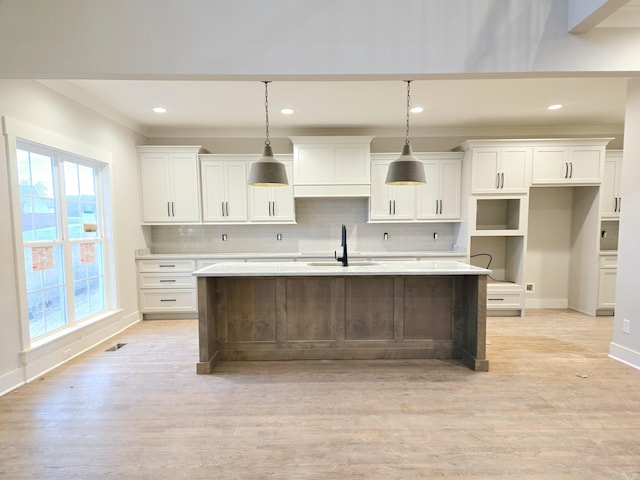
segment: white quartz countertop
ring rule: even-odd
[[[323,251],[321,252],[253,252],[231,253],[147,253],[136,255],[136,259],[224,259],[272,259],[276,260],[281,258],[284,259],[325,258],[330,261],[333,256],[333,251]],[[458,258],[467,256],[464,252],[441,251],[349,251],[349,257],[354,259],[373,258],[401,258],[405,257],[426,258],[439,258],[456,257]]]
[[[381,262],[360,262],[353,260],[348,267],[344,267],[338,262],[274,262],[220,263],[203,268],[194,272],[193,275],[199,277],[246,277],[263,276],[267,277],[278,276],[361,276],[454,275],[490,275],[490,270],[455,261],[403,261]]]

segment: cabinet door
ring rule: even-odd
[[[617,273],[617,269],[607,268],[600,269],[598,304],[598,308],[615,308],[616,279]]]
[[[439,162],[423,162],[425,170],[426,184],[416,187],[417,196],[416,205],[417,210],[416,214],[417,218],[423,220],[436,219],[440,218],[440,212],[442,184],[442,169]]]
[[[569,162],[567,149],[563,147],[538,147],[534,149],[533,159],[532,178],[532,184],[554,184],[567,183],[569,176]]]
[[[273,206],[272,213],[274,221],[283,222],[295,222],[295,207],[292,180],[290,180],[290,184],[288,186],[272,187],[273,193]],[[293,180],[293,166],[292,162],[284,162],[288,178]]]
[[[200,222],[200,195],[198,171],[197,155],[193,154],[171,154],[169,158],[169,164],[171,175],[171,220],[175,222]]]
[[[472,193],[480,194],[485,193],[495,193],[499,191],[500,183],[499,177],[500,159],[500,153],[498,148],[478,148],[473,150],[472,159]]]
[[[617,163],[616,159],[605,158],[603,180],[600,189],[600,212],[602,217],[610,218],[619,216],[618,209],[617,179],[618,173]]]
[[[246,222],[248,219],[248,203],[247,166],[246,162],[224,162],[224,182],[226,202],[225,209],[225,221],[230,222]]]
[[[523,148],[509,147],[501,150],[500,167],[500,187],[499,191],[502,193],[527,193],[529,188],[528,167],[532,154],[532,148],[522,147]]]
[[[225,178],[223,162],[202,162],[201,168],[203,203],[203,220],[206,222],[225,222],[225,203],[226,199],[225,192]]]
[[[140,166],[143,216],[143,222],[154,223],[171,221],[171,204],[170,183],[168,163],[168,154],[152,153],[140,154]]]
[[[601,173],[604,151],[603,147],[583,147],[571,149],[571,154],[569,158],[569,175],[570,183],[579,183],[583,184],[588,183],[599,184],[603,178]]]
[[[440,170],[440,211],[439,218],[444,219],[460,219],[461,183],[461,162],[442,162]]]

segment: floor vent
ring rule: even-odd
[[[114,345],[106,350],[107,352],[111,352],[116,351],[125,346],[127,344],[125,343],[118,343]]]

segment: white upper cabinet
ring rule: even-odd
[[[417,187],[416,218],[420,220],[460,220],[461,182],[461,168],[462,154],[454,153],[448,154],[417,154],[416,156],[424,162],[427,184]]]
[[[529,186],[529,172],[533,148],[525,146],[490,146],[485,147],[471,147],[472,194],[495,194],[499,193],[512,194],[527,193]]]
[[[534,147],[532,167],[532,185],[555,185],[564,184],[597,185],[601,183],[603,178],[605,145],[610,140],[606,138],[606,143],[600,142],[596,139],[586,139],[578,144],[563,144],[561,139],[557,143],[547,146],[543,145]]]
[[[375,160],[371,161],[371,187],[370,210],[370,220],[375,221],[413,221],[415,218],[416,186],[400,186],[388,185],[385,183],[388,167],[394,155],[377,155]]]
[[[370,143],[373,137],[332,137],[290,137],[294,145],[294,173],[293,177],[294,193],[295,197],[343,197],[370,196]]]
[[[390,162],[399,156],[396,154],[373,154],[371,165],[371,182],[370,221],[401,222],[450,221],[460,220],[461,168],[462,153],[452,152],[443,153],[418,153],[414,155],[423,162],[427,181],[426,185],[416,186],[395,186],[385,184],[386,175]]]
[[[621,209],[622,199],[620,189],[622,162],[623,155],[622,150],[607,150],[605,156],[603,181],[600,192],[600,212],[602,218],[619,218]]]
[[[143,217],[143,223],[153,224],[166,223],[197,223],[201,220],[198,158],[199,146],[138,146],[140,164],[141,194]]]
[[[205,223],[244,223],[248,221],[247,172],[248,162],[246,157],[218,155],[201,155],[202,187],[203,219]]]
[[[249,186],[249,218],[251,222],[262,223],[295,223],[295,211],[292,180],[293,178],[293,162],[290,155],[288,156],[279,155],[275,157],[285,164],[287,175],[290,183],[286,186],[270,187],[253,187]]]

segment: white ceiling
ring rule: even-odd
[[[575,78],[418,80],[411,83],[411,105],[424,107],[424,113],[411,114],[411,130],[416,133],[425,128],[483,128],[487,127],[620,126],[624,123],[627,78],[582,77]],[[259,135],[264,131],[264,85],[259,81],[141,81],[119,80],[74,80],[45,82],[90,106],[151,136],[169,135],[177,130],[207,132],[212,135],[246,136]],[[405,123],[406,101],[406,84],[400,80],[389,81],[275,81],[269,84],[269,104],[271,131],[295,134],[302,131],[344,128],[375,132],[388,130],[396,134],[402,133]],[[287,106],[295,110],[294,115],[282,115],[279,110]],[[150,109],[160,105],[167,108],[167,113],[157,114]],[[550,111],[545,107],[557,103],[565,105],[561,110]]]
[[[411,106],[423,106],[425,112],[411,115],[411,133],[416,134],[435,129],[497,129],[540,128],[545,130],[604,126],[622,132],[626,99],[626,85],[628,77],[610,76],[593,76],[542,78],[494,78],[420,79],[412,82]],[[50,80],[42,82],[82,103],[148,136],[204,135],[234,137],[261,137],[264,133],[264,85],[257,79],[249,81]],[[406,85],[402,80],[331,81],[324,78],[320,81],[274,81],[269,84],[269,105],[271,132],[283,136],[344,129],[372,134],[403,135],[405,125]],[[640,25],[640,0],[615,2],[623,6],[600,21],[596,28],[622,28]],[[556,102],[565,106],[561,110],[550,111],[545,107]],[[167,107],[167,113],[157,115],[151,109],[156,106]],[[295,110],[294,115],[282,115],[279,110],[287,106]]]
[[[411,133],[417,135],[435,129],[537,129],[549,131],[585,127],[607,127],[609,131],[623,131],[627,78],[613,72],[611,75],[544,78],[423,78],[413,81],[411,106],[423,106],[425,112],[411,115]],[[89,80],[48,80],[44,83],[83,104],[150,137],[176,136],[261,137],[264,133],[264,85],[256,78],[249,81]],[[405,79],[385,80],[332,81],[329,76],[305,81],[273,81],[269,86],[270,122],[272,134],[280,136],[310,134],[347,129],[365,134],[396,136],[404,134],[406,97]],[[640,0],[607,0],[589,22],[589,28],[604,29],[640,27]],[[157,115],[151,109],[156,106],[167,107],[167,113]],[[279,110],[284,107],[294,108],[294,115],[282,115]],[[561,110],[550,111],[545,107],[558,103],[565,105]]]

